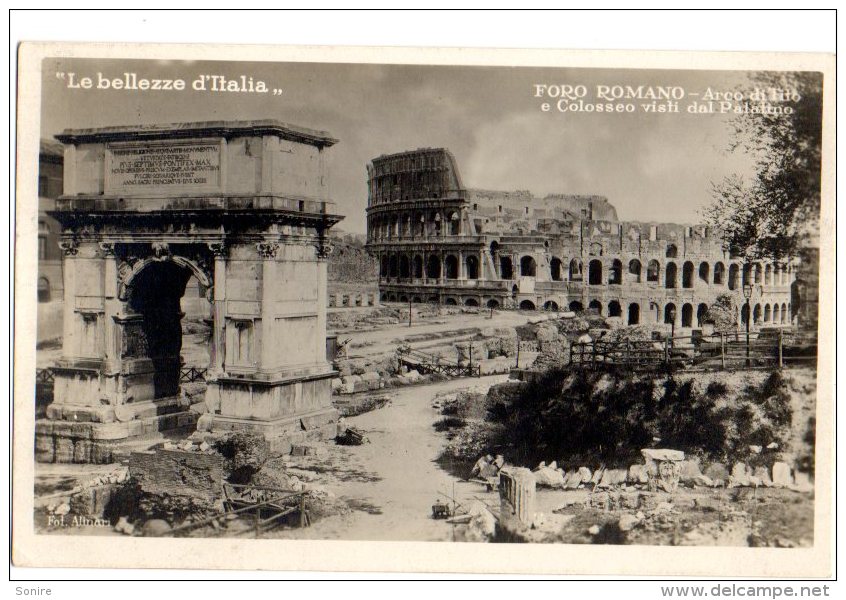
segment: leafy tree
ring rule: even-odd
[[[704,319],[705,322],[713,324],[716,331],[723,332],[734,330],[737,324],[737,307],[732,296],[727,294],[721,294],[716,298],[714,302],[708,309]]]
[[[706,220],[723,231],[729,249],[736,255],[752,260],[766,258],[778,260],[796,254],[807,236],[818,225],[820,205],[822,112],[822,74],[814,72],[762,72],[751,75],[751,87],[767,93],[772,89],[787,90],[799,95],[796,101],[770,102],[774,106],[793,109],[791,114],[770,114],[765,111],[740,113],[733,121],[734,135],[730,151],[748,153],[756,160],[754,177],[730,176],[713,186],[714,201],[705,211]]]

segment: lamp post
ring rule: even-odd
[[[746,366],[750,368],[750,334],[751,308],[750,301],[753,291],[753,286],[750,282],[743,285],[743,294],[745,299],[746,321],[745,325],[746,331]]]

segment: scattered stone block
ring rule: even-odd
[[[794,484],[790,466],[786,462],[774,462],[772,469],[772,480],[774,485],[778,487],[786,487]]]

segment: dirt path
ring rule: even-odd
[[[504,374],[476,379],[464,379],[398,390],[390,406],[348,419],[348,423],[365,430],[370,443],[355,447],[329,446],[327,457],[302,459],[301,466],[322,473],[314,482],[349,502],[354,509],[349,515],[326,517],[304,530],[278,531],[278,537],[362,540],[445,541],[452,540],[453,526],[431,518],[431,506],[436,499],[447,500],[437,492],[454,495],[460,504],[479,496],[492,506],[499,503],[493,494],[486,494],[479,485],[458,480],[440,468],[435,461],[445,441],[444,435],[435,431],[431,424],[440,417],[431,406],[431,400],[437,392],[472,387],[487,388],[508,378]]]

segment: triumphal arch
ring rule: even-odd
[[[56,138],[65,145],[65,187],[54,214],[63,227],[64,309],[63,353],[55,368],[54,400],[35,430],[38,459],[60,462],[108,462],[119,447],[168,429],[198,427],[209,432],[243,428],[262,431],[270,437],[305,432],[334,436],[338,414],[330,404],[330,378],[334,375],[325,353],[328,231],[339,220],[328,197],[325,153],[337,141],[324,133],[269,120],[67,130]],[[180,300],[192,276],[208,300],[211,333],[204,406],[189,406],[180,390],[182,339]]]

